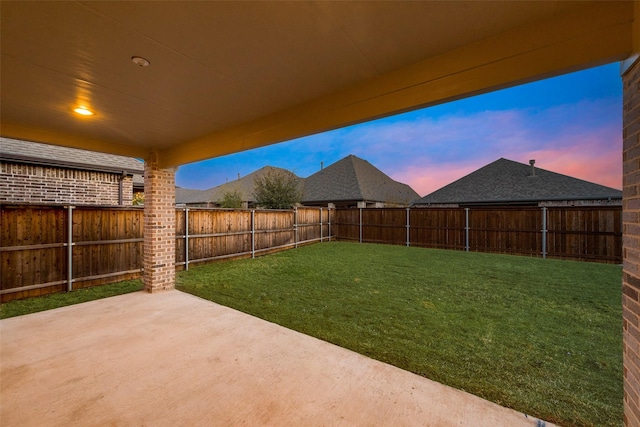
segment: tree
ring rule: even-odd
[[[254,178],[254,195],[258,206],[269,209],[288,209],[301,202],[302,194],[299,188],[299,180],[294,174],[288,171],[276,169],[272,169],[262,176]]]
[[[132,203],[135,206],[144,205],[144,192],[136,192],[135,194],[134,192]]]
[[[241,208],[243,202],[242,198],[242,194],[236,190],[228,191],[223,194],[223,198],[220,202],[220,206],[223,208]]]

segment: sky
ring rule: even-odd
[[[622,188],[622,87],[619,62],[394,116],[385,118],[248,151],[181,166],[176,175],[176,184],[182,188],[206,189],[231,181],[268,165],[287,169],[304,178],[318,171],[323,161],[325,167],[351,154],[366,160],[395,180],[410,185],[420,196],[424,196],[502,157],[527,164],[535,158],[537,167],[618,189]]]

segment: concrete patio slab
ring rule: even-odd
[[[539,420],[322,341],[178,291],[169,291],[152,295],[140,292],[0,321],[0,425],[5,426],[261,426],[265,425],[280,426],[540,426],[545,424]]]

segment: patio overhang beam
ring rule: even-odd
[[[161,167],[169,167],[242,151],[342,127],[385,116],[430,106],[611,62],[629,58],[638,42],[634,42],[634,2],[617,2],[613,3],[597,3],[573,12],[524,26],[363,82],[324,97],[266,117],[171,147],[158,153]]]

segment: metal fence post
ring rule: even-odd
[[[67,291],[73,291],[73,227],[73,212],[74,206],[68,206],[68,225],[67,232],[68,236],[67,247]]]
[[[255,258],[255,210],[251,210],[251,249],[252,259]]]
[[[188,220],[189,214],[189,208],[185,208],[184,213],[185,211],[185,252],[184,250],[185,256],[185,270],[187,270],[188,272],[189,266],[189,218]]]
[[[469,225],[469,208],[465,208],[465,251],[469,251],[470,250],[469,239],[470,230]]]
[[[359,208],[359,243],[362,243],[363,239],[363,235],[362,231],[363,223],[362,225],[363,219],[362,221],[363,215],[362,208]]]
[[[330,242],[332,238],[331,221],[332,209],[330,208],[328,208],[328,237]],[[335,210],[334,211],[335,213]]]
[[[323,208],[320,208],[320,242],[323,242]]]
[[[410,208],[406,208],[406,246],[409,247],[410,245]]]
[[[298,219],[298,211],[297,207],[294,207],[294,233],[294,247],[297,248],[298,246],[298,223],[297,225]]]
[[[542,255],[543,259],[546,258],[547,252],[547,208],[543,206],[542,211]]]

